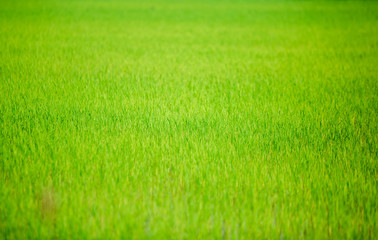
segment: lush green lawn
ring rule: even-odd
[[[221,238],[244,239],[340,239],[351,238],[376,239],[378,232],[377,220],[378,62],[378,2],[244,2],[230,3],[222,1],[131,2],[127,1],[31,1],[19,2],[0,0],[0,239],[49,238],[68,239],[104,238],[205,239]]]

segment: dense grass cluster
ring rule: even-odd
[[[37,238],[80,239],[92,238],[219,239],[273,239],[376,238],[377,234],[378,46],[378,2],[362,2],[215,1],[102,1],[90,0],[68,1],[1,1],[0,5],[0,238],[11,239]]]

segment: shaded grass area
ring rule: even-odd
[[[377,16],[378,4],[374,2],[277,2],[177,2],[87,1],[56,1],[0,2],[0,233],[2,238],[165,238],[179,239],[196,238],[276,239],[307,238],[313,239],[336,238],[356,238],[375,239],[377,232],[377,70],[378,41]]]

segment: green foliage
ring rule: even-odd
[[[159,1],[15,1],[0,1],[0,239],[37,239],[44,238],[77,239],[97,238],[210,239],[326,239],[373,239],[377,237],[377,211],[378,13],[378,2],[293,2]]]

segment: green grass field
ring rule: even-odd
[[[254,1],[171,1],[22,1],[0,0],[0,239],[305,239],[377,239],[378,229],[377,221],[378,63],[378,2],[358,1]]]

